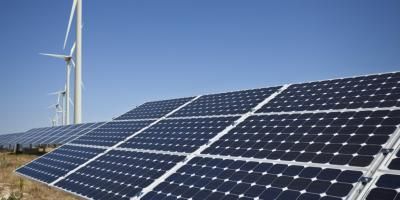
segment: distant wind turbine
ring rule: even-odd
[[[69,55],[51,54],[45,53],[41,53],[39,54],[43,55],[64,60],[66,63],[66,77],[65,92],[65,105],[64,120],[65,120],[63,124],[65,125],[69,125],[70,123],[70,101],[72,104],[70,97],[70,81],[71,69],[71,65],[74,65],[75,67],[75,63],[73,59],[73,54],[75,50],[75,42],[71,49]]]
[[[54,120],[56,123],[56,125],[59,125],[60,120],[59,115],[60,112],[62,115],[61,120],[61,124],[65,123],[64,122],[64,116],[63,118],[64,112],[63,107],[61,106],[63,102],[63,98],[65,95],[65,91],[58,91],[56,92],[51,93],[48,95],[57,95],[57,103],[50,106],[47,108],[55,108],[55,115]]]

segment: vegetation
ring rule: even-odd
[[[4,153],[0,152],[0,200],[61,200],[76,200],[73,196],[63,192],[54,189],[42,184],[22,178],[15,174],[14,170],[20,166],[38,157],[35,155],[16,154]]]

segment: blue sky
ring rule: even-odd
[[[84,0],[84,29],[83,76],[85,84],[83,110],[83,118],[86,122],[108,120],[146,101],[188,96],[199,94],[277,85],[289,83],[400,70],[400,0],[373,1],[369,0],[302,1],[232,0],[203,0],[199,1],[183,0],[117,0]],[[72,0],[12,0],[0,2],[0,93],[0,134],[21,131],[36,127],[49,126],[53,111],[46,107],[56,102],[56,98],[46,94],[64,87],[64,62],[38,55],[39,52],[66,53],[62,47]]]

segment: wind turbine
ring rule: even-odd
[[[55,116],[54,120],[56,123],[57,126],[60,121],[59,116],[58,114],[60,113],[64,114],[63,107],[61,105],[63,102],[63,98],[65,95],[65,91],[56,91],[58,92],[50,93],[50,95],[57,95],[57,103],[50,106],[48,107],[51,108],[55,108]],[[62,125],[64,122],[64,118],[62,114],[61,122],[62,120]]]
[[[66,125],[69,125],[70,123],[70,101],[72,104],[70,97],[70,82],[71,68],[71,64],[75,66],[75,63],[73,59],[73,54],[75,50],[75,42],[71,49],[69,55],[51,54],[45,53],[41,53],[39,54],[55,58],[62,59],[66,62],[66,79],[65,92],[64,90],[65,96],[65,108],[64,117],[63,115],[65,122],[62,124]]]
[[[64,49],[65,49],[71,27],[72,22],[76,11],[76,55],[75,76],[74,93],[75,91],[74,100],[74,124],[78,124],[82,122],[82,0],[73,0],[73,2],[66,34],[64,42]]]

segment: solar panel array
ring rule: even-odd
[[[40,128],[32,129],[22,133],[14,134],[0,135],[0,145],[5,148],[14,147],[17,143],[23,146],[34,145],[32,146],[47,145],[59,145],[64,144],[81,136],[99,127],[105,123],[103,121],[98,123],[89,123],[63,126],[49,127]]]
[[[0,135],[0,147],[5,148],[9,148],[7,147],[11,144],[10,141],[11,141],[18,137],[21,133],[15,133],[11,134],[6,134]]]
[[[400,172],[394,172],[398,166],[399,146],[396,142],[400,135],[400,73],[383,74],[314,82],[193,97],[146,103],[61,147],[68,150],[48,154],[17,170],[19,174],[48,184],[86,199],[278,199],[331,200],[363,198],[379,200],[388,189],[397,192],[399,188],[393,181],[400,181]],[[65,167],[58,161],[65,157],[72,158]]]

